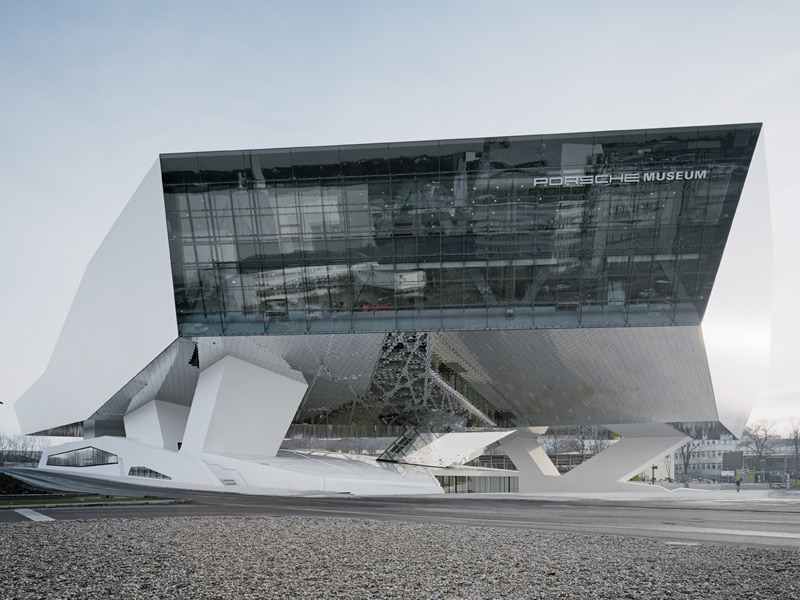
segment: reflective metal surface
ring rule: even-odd
[[[656,328],[612,328],[490,332],[442,332],[434,335],[434,351],[452,371],[459,371],[458,377],[497,408],[514,414],[516,425],[596,425],[612,423],[628,423],[717,420],[717,411],[700,330],[696,327],[660,327]]]

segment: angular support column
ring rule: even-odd
[[[243,457],[271,457],[275,456],[307,389],[308,385],[230,356],[226,356],[200,374],[185,430],[181,452],[232,455]]]
[[[154,400],[127,414],[123,418],[127,438],[136,440],[145,445],[174,451],[178,451],[182,442],[190,410],[189,407]]]
[[[539,434],[543,434],[548,428],[531,428],[517,431],[501,441],[502,447],[519,471],[519,491],[525,493],[548,488],[551,484],[551,479],[560,477],[560,474],[538,441]]]
[[[539,444],[535,436],[525,430],[516,432],[500,442],[519,471],[519,489],[520,493],[562,492],[647,491],[655,486],[632,485],[628,482],[630,478],[690,440],[690,437],[665,424],[626,424],[604,426],[622,437],[611,446],[565,474],[560,475]]]

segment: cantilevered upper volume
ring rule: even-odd
[[[46,372],[15,405],[24,431],[123,435],[146,415],[166,414],[165,404],[182,407],[190,424],[200,381],[213,382],[207,370],[228,356],[303,385],[293,423],[412,425],[442,428],[663,423],[739,434],[753,405],[768,356],[771,271],[769,217],[759,124],[607,132],[161,155],[90,262]],[[222,400],[207,390],[205,423]],[[258,401],[224,403],[255,411]],[[248,370],[232,361],[219,374]]]
[[[161,160],[179,329],[182,335],[245,335],[379,331],[491,330],[652,325],[698,325],[702,319],[761,127],[753,126],[502,138],[339,147],[164,155]]]

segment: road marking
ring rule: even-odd
[[[54,519],[33,510],[29,509],[15,509],[15,512],[31,520],[36,521],[54,521]]]
[[[688,542],[670,541],[666,541],[662,543],[666,544],[664,545],[681,546],[697,546],[700,544],[696,542]]]
[[[737,522],[765,523],[787,525],[797,525],[797,523],[788,521],[786,519],[782,520],[770,520],[748,519],[737,519]]]
[[[731,529],[714,528],[692,527],[655,527],[652,529],[667,531],[690,533],[699,534],[697,533],[730,535],[735,536],[765,537],[774,538],[800,539],[800,534],[796,533],[751,530]]]

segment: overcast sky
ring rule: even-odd
[[[800,137],[800,35],[800,2],[517,2],[419,1],[310,2],[137,0],[132,2],[0,0],[0,247],[4,274],[0,297],[0,431],[19,431],[12,404],[44,370],[89,258],[159,153],[643,128],[749,122],[764,122],[775,253],[773,360],[770,377],[752,417],[782,419],[800,415],[799,344],[800,250],[794,148]],[[137,326],[120,315],[118,336]],[[743,273],[743,290],[759,273]]]

